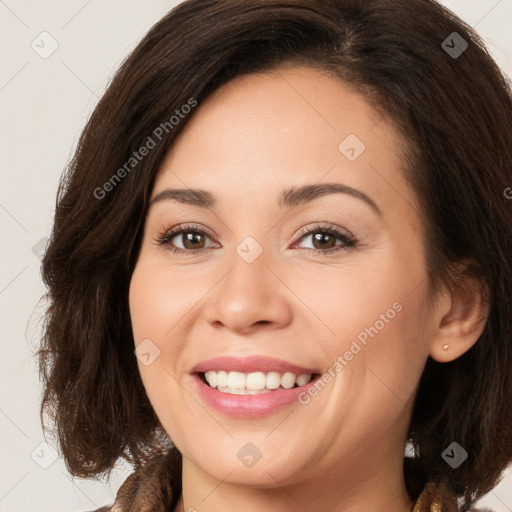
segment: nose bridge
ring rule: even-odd
[[[272,274],[268,268],[271,264],[268,243],[265,247],[252,236],[246,236],[238,245],[234,247],[234,251],[228,259],[231,270],[227,276],[224,285],[223,296],[227,298],[231,296],[231,300],[239,302],[241,306],[247,307],[252,302],[263,302],[270,299],[271,294],[276,294]],[[255,308],[255,304],[250,307]],[[257,237],[261,240],[261,236]]]
[[[221,323],[234,330],[244,330],[261,323],[282,324],[290,320],[290,305],[283,286],[270,269],[276,265],[272,265],[272,253],[271,244],[265,243],[265,247],[253,236],[249,235],[242,239],[227,258],[228,271],[218,284],[217,293],[213,295],[209,304],[207,316],[209,321],[213,323]],[[264,236],[260,234],[257,238]]]
[[[277,262],[272,262],[272,256],[275,252],[275,234],[273,229],[267,225],[267,220],[263,217],[264,213],[260,210],[261,206],[254,202],[249,203],[245,202],[240,208],[235,220],[230,223],[230,246],[233,252],[227,255],[228,263],[232,268],[231,273],[237,273],[241,279],[249,278],[249,284],[256,275],[260,279],[270,272],[268,266],[275,266]]]

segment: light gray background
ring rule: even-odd
[[[131,469],[126,466],[119,467],[110,483],[73,479],[67,474],[62,460],[45,444],[39,420],[40,386],[32,353],[38,334],[38,300],[44,292],[39,273],[40,260],[37,254],[50,230],[58,179],[74,148],[79,134],[113,72],[151,26],[179,1],[157,0],[143,2],[132,0],[63,0],[39,1],[0,0],[0,46],[2,64],[0,69],[1,149],[0,223],[2,235],[0,274],[1,347],[0,370],[2,389],[0,404],[1,459],[0,488],[0,512],[40,511],[67,512],[89,510],[113,502],[116,491]],[[499,65],[512,77],[512,0],[444,0],[444,4],[453,10],[480,32]],[[509,470],[505,479],[480,504],[493,507],[496,512],[512,512],[512,474]],[[32,41],[43,52],[51,48],[51,39],[39,35],[46,30],[57,42],[59,48],[45,60],[31,48]]]

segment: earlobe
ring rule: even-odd
[[[477,342],[483,331],[488,318],[489,310],[489,290],[486,284],[474,276],[468,275],[460,278],[456,286],[449,292],[451,303],[449,311],[444,314],[438,324],[430,346],[429,356],[439,362],[449,362],[455,360],[467,351]]]

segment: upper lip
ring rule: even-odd
[[[275,371],[281,373],[291,372],[297,375],[318,373],[317,370],[302,367],[277,358],[256,355],[254,356],[221,356],[202,361],[192,368],[191,372],[203,373],[209,371],[237,371],[243,373]]]

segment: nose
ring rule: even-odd
[[[275,329],[284,327],[291,322],[292,314],[292,306],[289,299],[294,296],[286,284],[286,278],[279,270],[280,266],[272,260],[264,250],[253,262],[249,263],[234,250],[228,264],[229,268],[208,296],[208,301],[205,307],[206,320],[217,329],[223,327],[239,334],[249,334],[255,330],[266,329]]]

